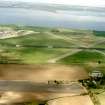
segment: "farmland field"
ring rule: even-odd
[[[3,63],[27,63],[29,64],[34,63],[32,64],[39,63],[48,63],[48,61],[54,58],[59,57],[67,53],[69,53],[67,59],[67,63],[82,63],[85,61],[83,60],[92,61],[98,62],[96,61],[102,59],[103,63],[104,61],[104,54],[100,53],[102,52],[92,51],[84,51],[84,49],[80,49],[83,51],[79,52],[77,50],[77,54],[72,54],[72,52],[76,49],[83,47],[86,48],[90,48],[98,46],[100,47],[101,42],[104,43],[105,39],[105,37],[99,34],[99,31],[97,36],[96,33],[92,31],[82,30],[64,29],[59,29],[61,28],[56,29],[50,28],[29,27],[23,26],[2,26],[1,25],[0,30],[4,32],[5,33],[1,33],[3,37],[0,40],[0,62]],[[9,32],[12,31],[9,35],[13,37],[6,37],[9,34],[5,35],[7,28]],[[63,59],[60,61],[66,62],[66,56],[63,61]],[[86,56],[88,56],[92,59],[89,60],[89,57],[87,60]],[[80,55],[84,54],[84,58]],[[102,48],[104,45],[105,44],[102,44]],[[71,62],[68,62],[68,58],[69,60]],[[17,33],[16,37],[14,34],[16,34]],[[13,35],[14,36],[11,35],[11,34],[12,33]],[[59,58],[58,63],[60,60]],[[105,52],[103,51],[102,51],[103,53]],[[76,59],[77,57],[78,61]]]
[[[84,30],[65,29],[63,28],[45,28],[41,27],[21,26],[8,25],[2,26],[1,24],[0,29],[0,79],[3,80],[25,80],[37,82],[48,82],[48,80],[52,80],[71,81],[76,81],[83,79],[87,79],[88,77],[88,72],[95,70],[99,70],[103,72],[104,75],[105,73],[105,32],[98,31]],[[81,105],[85,96],[77,98],[81,100]],[[86,100],[90,100],[91,99],[87,96],[86,95]],[[52,101],[51,100],[51,105],[54,105]],[[104,97],[102,95],[97,98],[102,97]],[[88,102],[92,105],[91,101]],[[75,96],[73,99],[76,100]],[[91,105],[89,104],[87,103],[87,105]]]
[[[67,57],[61,60],[62,63],[68,64],[73,63],[77,63],[78,64],[79,63],[84,64],[82,63],[87,63],[92,62],[97,63],[100,59],[104,64],[105,62],[104,54],[103,56],[101,53],[94,51],[81,51],[77,53]]]

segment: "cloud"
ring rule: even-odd
[[[40,2],[47,3],[60,4],[66,4],[75,5],[88,6],[93,6],[98,7],[96,6],[101,7],[105,7],[105,0],[10,0],[13,1],[19,1],[32,2]]]

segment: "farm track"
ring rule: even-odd
[[[80,94],[88,92],[80,85],[80,84],[76,82],[72,82],[68,84],[60,84],[56,85],[58,84],[54,84],[38,83],[32,82],[20,80],[19,81],[17,80],[10,80],[12,81],[6,80],[1,80],[0,83],[0,91],[9,91],[24,92],[43,92],[58,93],[65,93]]]
[[[70,51],[62,55],[50,60],[48,60],[48,63],[55,63],[60,60],[66,57],[74,54],[82,50],[76,49],[72,51]]]

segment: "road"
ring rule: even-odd
[[[60,60],[64,58],[74,54],[82,50],[78,49],[75,49],[75,50],[67,52],[64,54],[52,59],[48,60],[48,63],[55,63]]]
[[[75,94],[80,92],[81,93],[85,92],[84,88],[78,83],[76,82],[69,84],[64,84],[60,85],[59,83],[59,85],[55,84],[49,84],[41,83],[37,83],[26,81],[15,81],[1,80],[0,83],[0,91],[8,91],[23,92],[49,92],[53,93],[51,92],[56,93],[67,93],[65,92],[70,93],[75,93]]]

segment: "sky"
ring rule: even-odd
[[[105,0],[8,0],[11,1],[22,1],[31,2],[35,2],[39,3],[37,2],[47,3],[60,4],[67,4],[74,5],[87,6],[101,7],[105,7]]]

